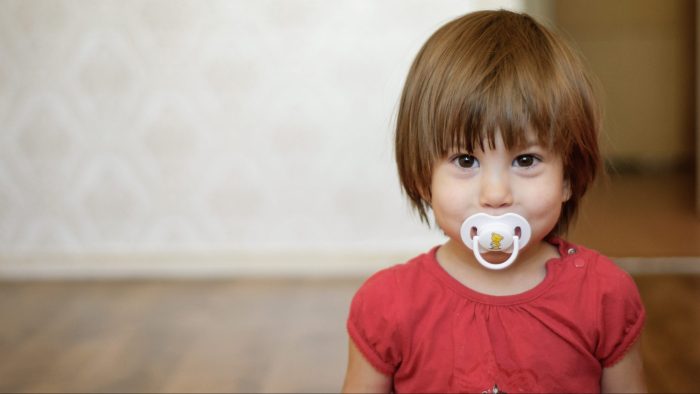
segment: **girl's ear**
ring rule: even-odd
[[[570,181],[569,179],[565,179],[563,183],[562,198],[562,203],[566,202],[571,198],[572,194]]]

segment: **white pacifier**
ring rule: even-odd
[[[466,246],[473,250],[475,257],[480,264],[489,269],[498,270],[504,269],[511,265],[517,257],[519,250],[528,243],[531,233],[531,228],[526,219],[516,213],[507,213],[500,216],[493,216],[483,213],[477,213],[466,219],[461,226],[460,235]],[[511,253],[510,257],[502,263],[495,264],[487,262],[480,253],[494,251]]]

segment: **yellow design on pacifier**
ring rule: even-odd
[[[495,232],[492,232],[491,236],[491,240],[490,249],[493,250],[501,250],[501,242],[504,238],[503,236]]]
[[[500,270],[506,268],[512,264],[518,256],[519,250],[528,243],[531,233],[531,228],[526,219],[516,213],[509,213],[499,216],[493,216],[483,213],[477,213],[466,219],[462,225],[460,233],[462,240],[466,246],[473,250],[475,257],[480,264],[489,269]],[[503,263],[496,264],[486,261],[481,254],[488,251],[495,252],[511,253],[510,257]]]

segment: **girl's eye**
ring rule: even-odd
[[[513,165],[516,167],[522,167],[524,168],[531,167],[536,164],[539,160],[538,158],[533,155],[529,154],[524,154],[526,155],[521,155],[515,158],[514,162],[513,160]]]
[[[463,154],[458,156],[454,159],[454,161],[459,168],[469,169],[479,167],[479,163],[477,159],[473,156],[471,155]]]

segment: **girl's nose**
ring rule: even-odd
[[[481,181],[481,188],[479,197],[481,206],[487,208],[500,208],[512,205],[513,199],[510,184],[507,176],[503,174],[484,174],[484,175]]]

